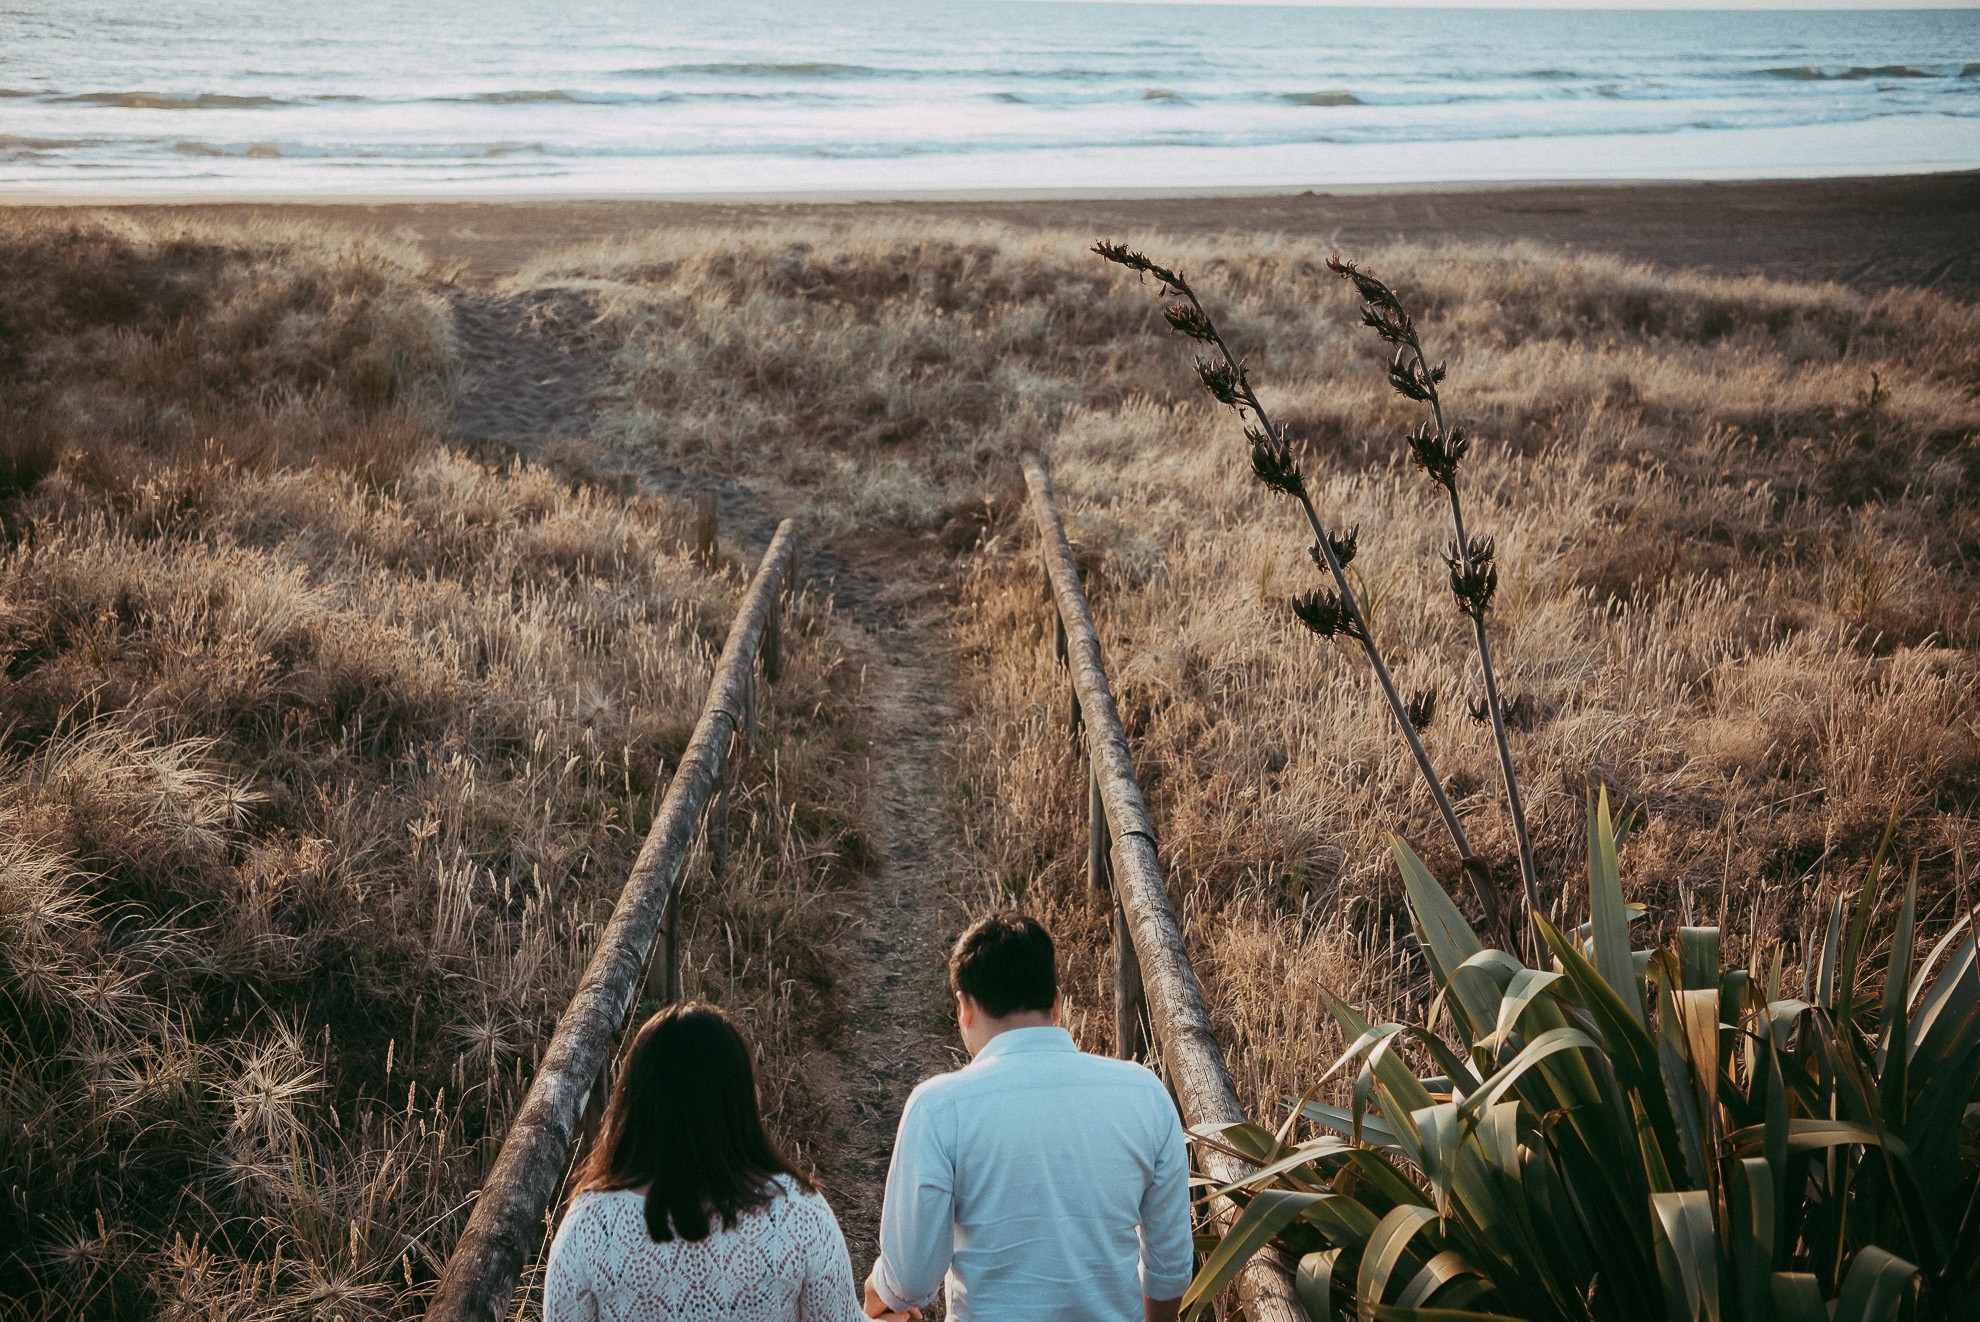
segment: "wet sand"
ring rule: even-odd
[[[1902,285],[1926,286],[1963,300],[1980,299],[1980,171],[1947,174],[1812,180],[1423,186],[1210,196],[1183,190],[1128,197],[1019,196],[1012,194],[878,201],[800,199],[739,201],[557,198],[495,200],[306,200],[128,204],[150,211],[242,219],[252,216],[359,224],[415,238],[435,259],[466,259],[470,283],[496,282],[541,251],[659,227],[892,218],[988,219],[1019,226],[1069,228],[1099,235],[1152,228],[1188,233],[1235,231],[1311,236],[1349,250],[1392,239],[1474,241],[1525,239],[1548,246],[1605,251],[1665,268],[1800,280],[1832,280],[1867,290]]]

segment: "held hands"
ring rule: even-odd
[[[920,1319],[922,1315],[920,1308],[911,1308],[904,1311],[892,1311],[877,1291],[871,1276],[865,1281],[863,1310],[868,1318],[882,1319],[886,1322],[905,1322],[909,1319]]]

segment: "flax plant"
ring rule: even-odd
[[[1162,297],[1173,299],[1162,311],[1166,322],[1180,334],[1212,348],[1212,353],[1196,360],[1196,371],[1207,392],[1241,419],[1254,474],[1265,486],[1297,501],[1315,540],[1308,554],[1336,586],[1314,588],[1292,599],[1292,610],[1304,626],[1322,638],[1347,637],[1360,645],[1453,841],[1485,915],[1487,926],[1511,944],[1490,866],[1474,849],[1418,732],[1435,717],[1435,693],[1420,693],[1405,701],[1397,687],[1345,570],[1356,554],[1359,528],[1333,533],[1323,525],[1284,427],[1271,421],[1242,361],[1231,349],[1189,282],[1180,274],[1123,245],[1102,240],[1091,250],[1106,260],[1156,280]],[[1460,545],[1453,554],[1452,584],[1461,608],[1474,615],[1483,648],[1482,618],[1496,582],[1490,541],[1464,544],[1460,517]],[[1444,431],[1439,407],[1437,433],[1417,454],[1433,453],[1441,471],[1451,478],[1468,442]],[[1391,367],[1391,381],[1413,398],[1435,398],[1422,392],[1443,374],[1422,364],[1420,352],[1407,369]],[[1385,305],[1381,321],[1370,312],[1370,324],[1415,336],[1406,315]],[[1537,894],[1522,816],[1518,829],[1530,898]],[[1503,725],[1493,688],[1493,709],[1503,748]]]
[[[1968,909],[1919,961],[1917,866],[1903,889],[1889,959],[1878,977],[1871,965],[1870,919],[1890,898],[1884,865],[1896,820],[1854,894],[1838,893],[1801,997],[1782,992],[1782,950],[1756,946],[1746,967],[1721,963],[1721,928],[1683,926],[1673,947],[1632,952],[1619,878],[1620,835],[1603,792],[1588,805],[1590,923],[1566,933],[1535,914],[1552,966],[1535,969],[1481,943],[1419,858],[1398,839],[1393,846],[1439,993],[1425,1023],[1371,1023],[1337,997],[1325,1004],[1352,1045],[1274,1131],[1246,1122],[1198,1131],[1259,1169],[1219,1192],[1243,1201],[1244,1212],[1211,1253],[1184,1301],[1185,1316],[1197,1316],[1254,1253],[1271,1244],[1294,1266],[1300,1302],[1314,1321],[1442,1322],[1508,1317],[1547,1322],[1878,1322],[1893,1315],[1932,1322],[1980,1317],[1980,1102],[1980,968]],[[1323,1105],[1314,1096],[1334,1076],[1354,1078],[1351,1107]],[[1418,1077],[1394,1048],[1407,1041],[1440,1071]],[[1290,1141],[1299,1118],[1323,1132],[1307,1142]]]

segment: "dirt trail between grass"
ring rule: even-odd
[[[858,1276],[863,1279],[875,1256],[885,1179],[901,1107],[917,1082],[962,1063],[948,1006],[945,952],[960,909],[950,884],[958,848],[941,802],[951,773],[946,731],[952,720],[953,665],[935,573],[912,549],[871,552],[852,564],[831,547],[801,543],[800,572],[818,593],[832,597],[839,626],[856,633],[855,651],[868,653],[863,701],[869,730],[869,820],[881,855],[857,899],[852,941],[835,955],[847,1026],[815,1083],[835,1120],[829,1146],[818,1153]],[[455,437],[472,446],[537,454],[550,439],[589,437],[618,346],[595,330],[595,314],[584,296],[563,290],[506,295],[467,288],[452,296],[463,383],[454,418]],[[768,497],[741,482],[683,471],[647,455],[604,451],[592,461],[634,475],[644,486],[680,495],[715,486],[722,534],[752,558],[768,543],[780,515]]]
[[[463,373],[453,421],[456,440],[482,450],[509,446],[533,454],[548,440],[587,436],[593,423],[593,398],[608,380],[613,346],[590,328],[596,317],[585,298],[562,290],[509,296],[489,291],[462,289],[452,296],[456,344]]]
[[[963,1063],[947,1010],[946,947],[953,930],[954,901],[948,885],[956,849],[942,806],[942,788],[951,778],[945,731],[954,717],[940,602],[922,601],[901,611],[897,627],[877,632],[883,664],[870,669],[866,689],[872,748],[870,760],[872,820],[881,837],[882,861],[869,880],[854,956],[858,962],[844,974],[849,1029],[830,1088],[845,1123],[835,1164],[840,1182],[831,1192],[858,1273],[864,1274],[877,1254],[881,1200],[896,1127],[906,1096],[921,1079]]]

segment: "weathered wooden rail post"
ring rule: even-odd
[[[1106,676],[1103,653],[1046,472],[1035,455],[1026,453],[1021,460],[1056,607],[1064,655],[1083,719],[1092,779],[1088,802],[1097,790],[1112,843],[1110,874],[1115,899],[1117,1047],[1123,1044],[1122,1019],[1140,1028],[1143,1005],[1155,1043],[1159,1043],[1184,1120],[1193,1127],[1246,1120],[1217,1040],[1168,895],[1152,827],[1134,775],[1126,739]],[[1305,1322],[1285,1272],[1262,1256],[1252,1259],[1237,1278],[1237,1289],[1250,1322]],[[1199,1165],[1219,1185],[1239,1180],[1253,1168],[1224,1151],[1207,1147]],[[1227,1230],[1239,1213],[1231,1200],[1219,1199],[1209,1214]]]
[[[770,617],[782,607],[787,580],[795,571],[796,524],[785,519],[766,551],[731,628],[699,719],[592,960],[559,1023],[427,1310],[428,1322],[495,1322],[506,1315],[521,1270],[543,1241],[547,1213],[565,1175],[590,1102],[601,1098],[615,1044],[641,986],[652,985],[651,959],[665,953],[661,975],[670,995],[678,994],[678,951],[656,952],[654,945],[676,909],[677,885],[701,818],[742,732],[753,727],[754,668]]]
[[[1089,763],[1088,772],[1088,821],[1089,833],[1087,867],[1088,899],[1093,911],[1097,913],[1104,907],[1110,907],[1112,883],[1109,859],[1111,844],[1098,778]]]
[[[696,520],[696,558],[704,565],[713,565],[717,556],[718,536],[718,489],[709,485],[697,492],[694,501]]]

